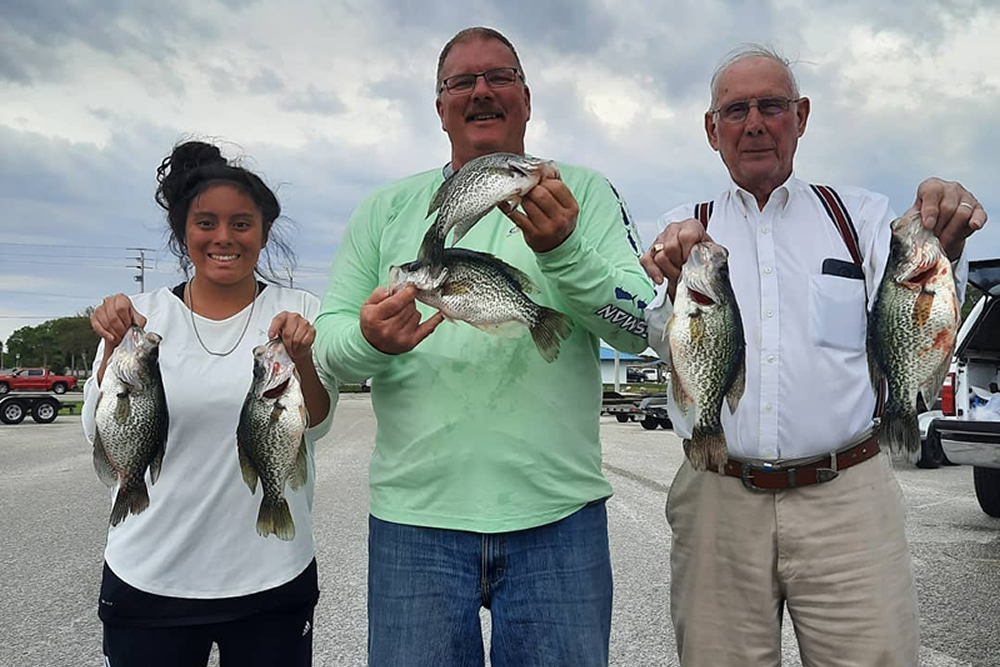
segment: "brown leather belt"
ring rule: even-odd
[[[725,465],[721,474],[740,479],[747,489],[756,492],[772,492],[827,482],[836,478],[840,471],[872,458],[880,451],[877,437],[873,436],[856,445],[836,453],[836,464],[833,466],[833,456],[823,456],[798,465],[759,463],[730,459]],[[719,472],[717,468],[709,467],[708,470]]]

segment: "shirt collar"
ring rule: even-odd
[[[796,192],[803,187],[802,182],[798,180],[793,172],[786,181],[777,187],[771,194],[765,207],[773,201],[778,206],[779,210],[784,210]],[[756,197],[730,179],[729,196],[743,209],[744,213],[751,210],[757,211]]]

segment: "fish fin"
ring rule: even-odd
[[[282,413],[287,409],[279,401],[275,401],[274,407],[273,407],[271,412],[269,418],[268,428],[272,427],[281,419]]]
[[[745,357],[742,353],[738,362],[735,378],[726,394],[726,402],[729,408],[730,414],[734,414],[743,395],[745,390],[746,373],[745,364]]]
[[[241,445],[238,449],[238,454],[241,472],[244,481],[252,494],[256,492],[258,481],[258,474],[251,458]]]
[[[467,282],[459,280],[453,280],[451,281],[447,281],[440,287],[440,294],[443,296],[457,296],[469,294],[472,292],[472,285]]]
[[[910,462],[916,462],[920,455],[921,447],[918,418],[916,412],[916,406],[900,406],[897,401],[889,401],[882,415],[878,426],[877,435],[880,443],[885,446],[894,454],[905,454]]]
[[[308,462],[306,452],[306,443],[303,435],[296,456],[296,463],[293,475],[290,480],[290,488],[296,491],[304,486],[308,479]]]
[[[135,485],[121,486],[117,493],[110,517],[110,526],[116,526],[120,523],[130,514],[137,515],[149,507],[148,491],[144,480],[140,479]]]
[[[867,358],[871,385],[874,391],[878,392],[881,385],[885,382],[885,378],[879,358],[879,352],[877,340],[877,324],[873,327],[874,313],[873,316],[869,321],[867,339]]]
[[[930,318],[934,301],[934,293],[923,288],[917,297],[913,307],[912,320],[915,327],[919,329],[924,327],[927,322]]]
[[[453,227],[452,246],[456,245],[471,229],[474,226],[494,207],[492,207],[474,216],[461,221]]]
[[[127,423],[131,413],[130,397],[130,393],[128,389],[116,395],[117,401],[114,416],[115,421],[121,424]]]
[[[537,323],[530,328],[532,337],[539,352],[546,362],[552,363],[559,355],[561,341],[567,339],[571,332],[573,324],[571,319],[564,314],[540,305],[540,313]]]
[[[684,440],[683,445],[686,456],[696,470],[705,470],[709,467],[721,468],[728,460],[726,439],[720,424],[717,428],[708,429],[697,425],[693,428],[692,438]]]
[[[257,533],[263,537],[273,534],[283,541],[291,541],[295,535],[295,527],[286,499],[280,495],[273,497],[265,493],[260,506],[256,525]]]
[[[445,200],[451,188],[451,185],[455,182],[454,178],[456,174],[452,174],[441,183],[435,192],[429,205],[427,213],[425,217],[429,217],[433,213],[438,210]]]
[[[106,486],[111,487],[118,481],[118,476],[115,472],[108,457],[98,430],[95,434],[93,446],[93,461],[95,470],[99,478]]]
[[[706,334],[707,328],[700,310],[695,310],[689,317],[689,328],[691,344],[696,345],[703,339]]]
[[[520,338],[524,333],[525,329],[525,325],[521,322],[517,320],[509,320],[511,321],[499,322],[475,323],[469,322],[470,325],[485,333],[503,338],[511,339]]]
[[[677,373],[672,357],[668,361],[668,365],[670,372],[670,388],[676,405],[683,415],[687,416],[689,404],[689,400],[687,395],[680,380],[680,376]]]
[[[149,465],[150,479],[150,484],[155,484],[159,477],[162,467],[164,452],[163,447],[156,447]]]

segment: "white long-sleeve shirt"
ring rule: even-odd
[[[893,214],[886,197],[855,187],[835,187],[857,228],[865,280],[822,274],[822,264],[827,257],[852,262],[846,244],[809,185],[792,177],[772,193],[763,210],[758,209],[754,196],[733,183],[715,199],[708,232],[714,241],[728,248],[731,279],[743,320],[746,345],[746,389],[734,415],[724,406],[721,418],[730,453],[736,457],[771,461],[793,459],[831,452],[858,440],[871,430],[876,398],[870,383],[866,351],[866,288],[870,306],[887,263]],[[666,358],[668,341],[662,340],[662,330],[672,311],[664,283],[647,311],[650,345]],[[682,437],[690,437],[694,414],[682,415],[671,398],[668,408],[676,433]],[[694,203],[674,208],[659,219],[659,227],[694,216]],[[967,277],[968,262],[964,254],[955,270],[961,298]]]
[[[159,362],[169,413],[169,429],[160,476],[154,485],[145,474],[150,501],[148,509],[109,529],[104,559],[118,577],[138,590],[164,596],[203,599],[238,597],[275,588],[296,578],[314,558],[311,511],[315,478],[314,443],[330,430],[337,399],[337,386],[334,378],[320,374],[331,398],[328,416],[305,433],[309,478],[300,490],[283,490],[295,525],[295,538],[290,541],[257,535],[256,521],[262,496],[260,484],[253,495],[242,479],[235,436],[242,405],[252,382],[253,348],[267,341],[270,322],[281,311],[297,312],[312,322],[319,310],[319,299],[309,292],[270,285],[258,295],[251,315],[249,306],[225,320],[215,321],[194,314],[200,336],[211,349],[224,352],[239,341],[248,317],[252,318],[238,347],[226,357],[208,355],[196,339],[188,307],[168,287],[130,297],[136,310],[147,318],[146,330],[161,335]],[[94,442],[96,407],[100,392],[96,374],[104,353],[102,340],[95,358],[94,372],[84,386],[83,430],[89,441]]]

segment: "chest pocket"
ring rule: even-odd
[[[865,349],[866,319],[866,297],[864,280],[824,274],[809,276],[809,327],[811,340],[816,346],[853,351],[860,351]]]

